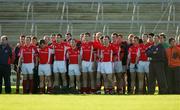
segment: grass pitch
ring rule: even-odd
[[[32,95],[14,94],[9,94],[11,95],[5,94],[1,94],[0,97],[0,110],[180,110],[180,95]],[[12,89],[12,93],[16,92],[15,91],[15,88]]]
[[[2,94],[4,95],[0,95],[0,110],[180,110],[180,96],[178,95],[6,95]]]

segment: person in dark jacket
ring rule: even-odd
[[[11,70],[11,64],[12,54],[12,50],[8,43],[8,39],[7,36],[1,36],[0,49],[0,93],[2,93],[2,83],[4,78],[5,92],[5,93],[10,94],[11,92],[11,84],[10,80]]]
[[[23,46],[24,46],[25,42],[25,35],[20,35],[19,40],[19,44],[18,42],[14,50],[15,56],[14,63],[13,61],[14,67],[15,72],[16,70],[16,94],[20,93],[19,92],[20,80],[21,79],[20,76],[20,72],[21,72],[19,68],[17,67],[18,65],[18,63],[20,55],[20,51]]]
[[[155,93],[156,81],[157,79],[159,90],[159,94],[166,94],[167,92],[167,84],[165,72],[164,65],[166,60],[166,56],[165,49],[161,43],[159,41],[159,35],[156,35],[153,37],[154,43],[150,48],[148,48],[146,52],[148,57],[150,57],[149,73],[148,92],[149,94],[153,94]]]

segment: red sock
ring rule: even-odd
[[[23,80],[23,85],[22,83],[23,87],[23,94],[27,93],[27,80]]]
[[[33,79],[30,79],[29,81],[29,85],[30,93],[33,93]]]

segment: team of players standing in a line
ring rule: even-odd
[[[19,72],[23,75],[22,81],[23,93],[66,93],[100,94],[103,86],[104,94],[126,94],[126,84],[127,86],[127,94],[144,94],[148,93],[152,94],[155,93],[156,79],[160,94],[173,93],[180,93],[180,80],[175,80],[179,77],[176,75],[178,71],[180,75],[180,49],[173,38],[169,39],[169,44],[165,42],[166,38],[164,34],[156,35],[152,33],[148,34],[143,34],[140,38],[132,34],[129,35],[127,41],[124,40],[122,35],[113,32],[111,36],[103,36],[100,31],[92,36],[88,33],[81,34],[80,40],[73,39],[70,33],[66,33],[64,41],[62,34],[54,34],[50,37],[46,35],[38,43],[36,37],[26,36],[20,36],[20,41],[15,49],[15,62],[17,74],[16,92],[19,93],[19,83],[20,77]],[[171,58],[166,56],[173,56],[166,53],[170,53],[168,49],[176,47],[176,56],[172,57],[178,62],[174,65],[178,68],[174,73],[170,72],[172,66],[171,63]],[[175,75],[167,75],[171,73]]]

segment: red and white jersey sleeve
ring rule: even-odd
[[[155,44],[153,43],[155,42],[148,42],[146,45],[149,47]]]
[[[94,54],[93,49],[94,51],[93,47],[93,43],[89,42],[83,42],[81,46],[81,50],[80,51],[82,60],[87,61],[94,61]]]
[[[139,47],[139,60],[142,61],[148,61],[148,58],[146,54],[146,51],[149,47],[148,43],[147,45],[145,44],[140,44]]]
[[[176,46],[180,48],[180,44],[178,45]]]
[[[25,46],[21,47],[20,53],[20,57],[24,58],[23,59],[23,63],[34,63],[34,56],[36,52],[36,51],[33,46]]]
[[[51,55],[53,54],[53,50],[47,46],[46,47],[41,49],[41,48],[38,49],[39,57],[39,64],[51,64]]]
[[[133,65],[134,64],[136,63],[136,59],[138,55],[139,47],[140,46],[136,46],[134,45],[130,47],[128,51],[128,59],[130,59],[130,61]]]
[[[73,49],[70,47],[67,51],[67,55],[69,59],[69,64],[79,64],[79,55],[80,53],[78,49],[77,48]]]
[[[121,53],[121,49],[120,44],[111,44],[111,45],[113,49],[113,60],[116,56],[117,57],[117,61],[121,61],[122,57],[120,53]]]
[[[111,45],[107,46],[106,48],[106,46],[102,46],[101,49],[101,54],[102,60],[101,58],[102,62],[112,62],[113,58],[113,49]]]
[[[65,45],[65,43],[57,43],[55,44],[54,45],[54,49],[53,47],[54,53],[54,60],[57,61],[64,61],[65,60],[65,56],[67,48]]]
[[[101,52],[102,44],[98,41],[94,41],[93,43],[94,53],[96,56],[96,61],[101,61],[100,55],[101,57]]]

